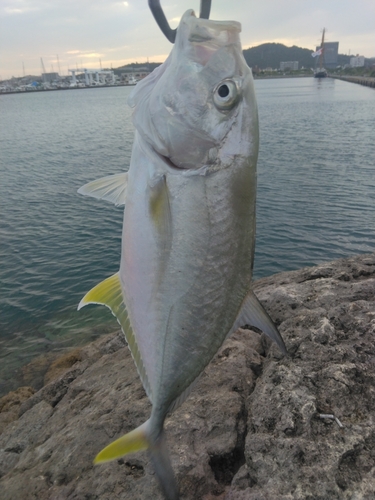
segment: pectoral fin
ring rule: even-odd
[[[168,187],[167,184],[166,176],[162,175],[149,180],[149,211],[150,217],[153,222],[157,237],[157,244],[161,253],[167,258],[170,251],[172,240],[172,219]]]
[[[239,313],[231,330],[231,334],[241,326],[247,324],[260,329],[272,340],[276,343],[285,356],[288,354],[283,340],[276,326],[255,295],[251,290],[245,298],[243,302]]]
[[[149,211],[151,218],[161,235],[163,239],[167,239],[170,235],[171,225],[171,213],[170,208],[169,193],[165,175],[149,180]]]
[[[82,186],[78,191],[78,193],[84,195],[108,201],[118,206],[125,205],[128,175],[127,172],[122,173],[104,177],[90,182]]]

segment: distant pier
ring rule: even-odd
[[[334,78],[353,83],[356,83],[365,86],[375,88],[375,78],[373,77],[357,76],[348,76],[342,75],[344,76],[332,75],[328,75],[332,78]]]

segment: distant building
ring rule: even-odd
[[[324,54],[323,52],[324,67],[329,68],[336,68],[338,63],[338,52],[339,42],[325,42],[324,45]],[[320,46],[315,49],[318,50],[320,49]],[[317,60],[319,59],[318,57]]]
[[[52,73],[42,73],[42,78],[43,82],[48,83],[50,83],[58,79],[59,78],[59,74],[55,72],[50,72]]]
[[[353,67],[364,67],[365,65],[365,58],[366,57],[357,55],[358,56],[352,57],[350,59],[350,66]]]
[[[280,69],[281,71],[290,70],[298,70],[299,64],[299,62],[297,61],[289,61],[287,62],[280,62]]]
[[[127,82],[137,80],[137,81],[142,79],[146,77],[151,72],[145,67],[127,67],[126,70],[120,70],[121,80]]]

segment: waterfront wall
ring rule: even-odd
[[[347,81],[352,83],[356,83],[362,85],[370,87],[375,88],[375,78],[373,77],[357,76],[348,76],[342,75],[344,76],[332,75],[328,75],[332,78],[341,79],[339,80]]]

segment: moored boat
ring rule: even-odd
[[[319,56],[319,58],[318,63],[314,72],[314,77],[317,78],[324,78],[328,76],[328,74],[326,70],[323,65],[324,65],[324,46],[325,32],[325,28],[323,28],[322,38],[320,47],[311,55],[314,57]]]

